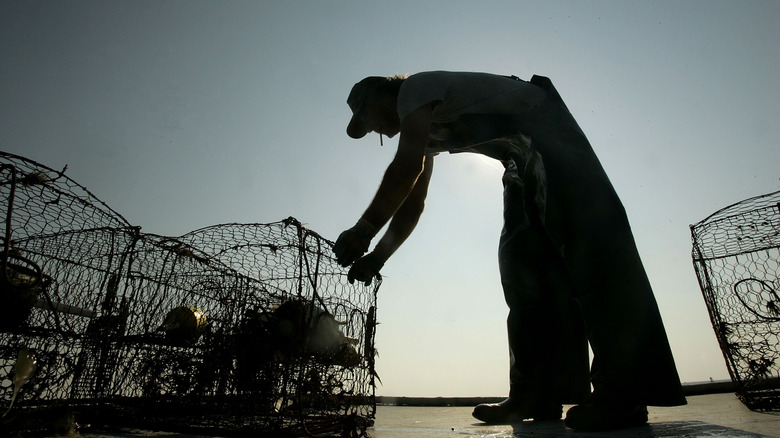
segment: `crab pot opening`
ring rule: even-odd
[[[349,284],[345,270],[331,257],[331,243],[293,218],[266,224],[220,224],[173,238],[144,233],[63,173],[18,156],[0,152],[0,211],[6,211],[4,279],[0,276],[3,298],[21,296],[16,319],[6,317],[0,326],[0,398],[6,410],[14,397],[14,405],[0,421],[1,428],[13,432],[62,432],[79,426],[144,427],[162,430],[216,434],[338,436],[364,436],[375,415],[374,335],[376,324],[376,294],[381,282]],[[35,360],[34,368],[19,363],[20,351],[28,351]]]
[[[693,246],[692,254],[694,266],[707,307],[712,325],[731,377],[737,388],[737,397],[752,410],[780,410],[780,191],[748,199],[722,209],[691,227]]]

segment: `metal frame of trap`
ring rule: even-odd
[[[752,410],[780,410],[780,298],[778,294],[780,287],[780,191],[744,200],[719,210],[691,227],[693,247],[692,252],[693,263],[716,337],[738,396],[742,402]]]
[[[20,298],[0,314],[0,400],[8,404],[12,395],[14,359],[22,346],[35,352],[38,365],[32,378],[21,389],[14,408],[1,422],[7,431],[50,431],[54,423],[70,416],[79,424],[152,427],[156,429],[207,433],[264,435],[364,436],[375,414],[374,338],[376,322],[376,296],[381,280],[370,285],[348,283],[345,272],[330,255],[331,243],[293,218],[266,224],[223,224],[204,228],[176,238],[144,233],[65,174],[25,158],[0,152],[0,211],[6,211],[1,299]],[[268,345],[274,338],[254,322],[288,300],[300,300],[324,310],[342,323],[341,330],[358,356],[347,363],[333,355],[299,349],[275,350]],[[169,310],[182,306],[196,306],[208,319],[196,336],[175,338],[157,330]]]

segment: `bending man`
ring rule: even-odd
[[[517,78],[481,73],[434,71],[403,77],[368,77],[355,84],[347,100],[353,115],[346,131],[351,138],[360,138],[372,131],[390,137],[400,133],[397,153],[388,167],[374,199],[356,225],[341,234],[333,248],[340,265],[350,266],[349,279],[370,282],[413,230],[423,210],[436,154],[470,152],[489,156],[504,163],[504,224],[499,243],[500,275],[509,312],[507,323],[510,352],[510,396],[502,403],[477,405],[472,415],[487,423],[509,423],[526,419],[556,420],[562,417],[562,404],[578,403],[566,413],[566,426],[583,431],[616,429],[644,424],[647,420],[646,405],[669,406],[686,404],[658,308],[637,250],[624,208],[588,141],[549,79],[535,75],[528,83]],[[370,242],[387,222],[390,226],[370,253]],[[588,365],[588,342],[594,353],[593,363]]]

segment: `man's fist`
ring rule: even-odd
[[[380,278],[379,272],[384,265],[384,261],[372,253],[360,258],[353,264],[348,273],[348,280],[350,284],[353,284],[355,280],[361,281],[367,286],[371,284],[372,279],[376,278]]]
[[[351,264],[368,250],[370,243],[370,239],[354,229],[354,227],[341,233],[333,246],[333,250],[339,264],[345,267]]]
[[[363,219],[360,219],[355,226],[341,233],[333,246],[333,250],[339,264],[344,267],[348,266],[367,252],[371,239],[376,235],[377,229]]]

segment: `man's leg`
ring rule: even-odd
[[[502,284],[509,311],[507,323],[510,357],[510,398],[530,392],[539,392],[559,403],[573,403],[585,401],[590,391],[588,353],[588,345],[580,311],[572,295],[572,285],[561,259],[551,246],[542,229],[534,227],[514,234],[508,239],[502,239],[500,265]]]
[[[516,162],[508,163],[504,179],[504,223],[499,248],[499,265],[505,298],[510,310],[507,322],[510,354],[510,398],[498,405],[480,405],[474,410],[475,417],[490,422],[503,422],[527,418],[544,419],[561,418],[561,403],[579,401],[589,393],[587,344],[579,313],[576,308],[565,267],[543,228],[539,206],[528,195],[534,184],[527,184],[519,177]]]

